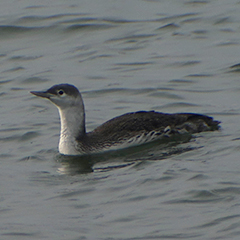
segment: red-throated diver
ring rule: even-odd
[[[37,96],[48,99],[57,106],[59,112],[61,124],[61,130],[59,144],[59,153],[66,155],[78,155],[96,153],[102,152],[108,150],[114,150],[142,144],[174,135],[186,133],[190,134],[205,131],[211,131],[219,129],[219,121],[214,121],[212,117],[204,115],[192,113],[182,113],[170,114],[151,111],[142,111],[125,114],[114,118],[101,125],[94,130],[86,134],[85,125],[85,113],[83,101],[80,93],[75,86],[68,84],[58,84],[60,85],[55,85],[46,91],[31,91],[32,94]]]

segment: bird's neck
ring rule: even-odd
[[[85,136],[86,132],[85,127],[85,113],[83,104],[79,104],[79,105],[63,109],[58,109],[59,111],[60,118],[61,124],[61,128],[59,144],[59,151],[61,154],[68,155],[75,155],[80,153],[76,150],[77,139]]]

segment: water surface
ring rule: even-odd
[[[226,1],[107,1],[26,1],[7,0],[0,2],[0,97],[1,101],[0,110],[1,122],[0,135],[1,149],[0,156],[1,180],[0,194],[0,239],[109,239],[113,240],[128,239],[239,239],[240,215],[239,205],[240,199],[240,166],[239,95],[240,9],[240,2],[236,0]],[[127,112],[142,110],[154,110],[166,112],[196,112],[210,115],[222,122],[220,131],[197,134],[188,142],[176,144],[152,145],[125,151],[94,156],[67,159],[59,155],[57,149],[59,129],[59,119],[57,110],[50,102],[31,96],[28,91],[46,89],[56,84],[65,82],[73,84],[81,90],[85,104],[88,132],[108,119]]]

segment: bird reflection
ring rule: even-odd
[[[80,174],[89,173],[93,172],[93,162],[90,155],[82,156],[69,156],[59,155],[57,156],[57,160],[60,164],[61,162],[61,167],[59,167],[57,171],[61,174],[73,175]]]
[[[57,170],[59,174],[73,175],[90,173],[98,171],[110,171],[117,168],[122,168],[127,167],[133,165],[142,161],[151,160],[160,160],[168,158],[172,155],[181,154],[181,153],[195,149],[195,148],[187,146],[176,146],[180,143],[178,140],[177,142],[166,143],[160,145],[156,143],[150,143],[142,146],[138,146],[122,150],[112,151],[107,152],[103,153],[86,155],[73,156],[57,155],[56,161],[62,165]],[[185,141],[180,141],[182,143],[190,139],[185,139]]]

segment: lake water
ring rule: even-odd
[[[0,140],[0,239],[96,240],[183,239],[239,239],[240,231],[240,43],[240,0],[217,1],[203,0],[122,0],[54,1],[2,0],[0,4]],[[147,146],[121,152],[104,154],[87,158],[64,158],[58,154],[59,120],[57,109],[48,101],[32,96],[29,91],[46,89],[57,83],[72,83],[80,89],[85,103],[88,132],[110,118],[129,112],[141,110],[155,110],[165,112],[196,112],[210,115],[222,122],[220,131],[198,134],[188,142],[179,144]]]

